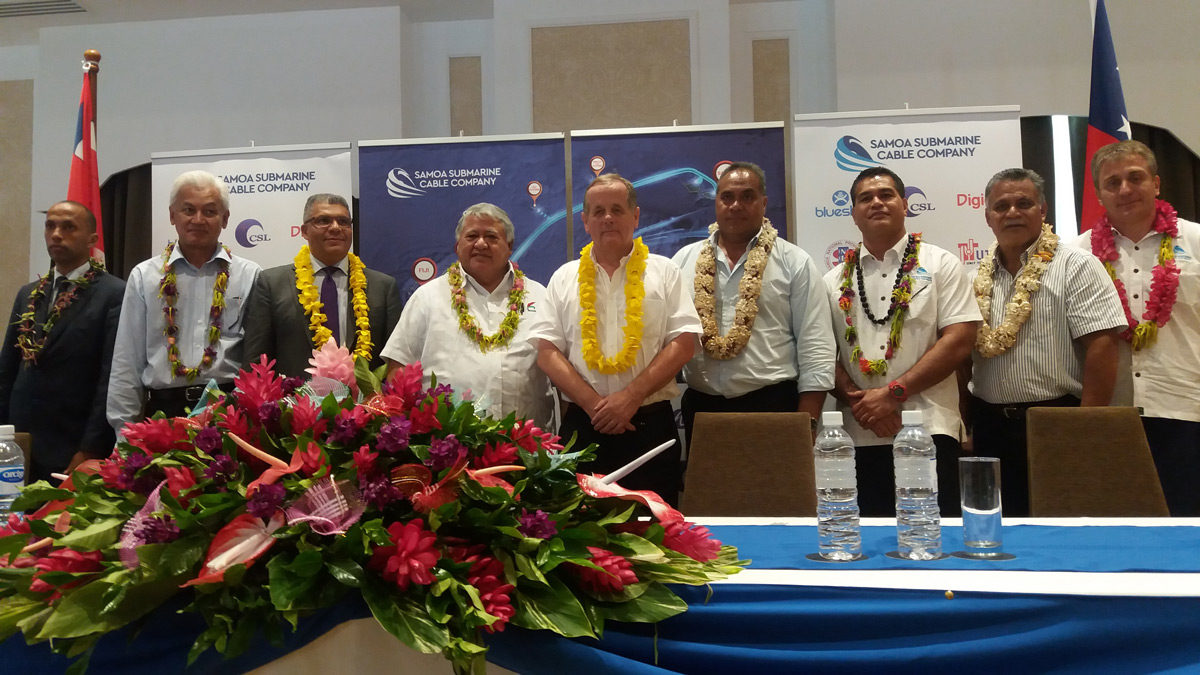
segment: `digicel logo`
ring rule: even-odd
[[[980,209],[985,207],[986,201],[983,194],[973,195],[959,193],[957,197],[956,205],[960,207],[964,206],[968,206],[973,209]]]

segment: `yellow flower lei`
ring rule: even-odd
[[[327,316],[319,310],[323,308],[315,282],[315,276],[309,248],[305,244],[294,258],[296,285],[299,301],[310,321],[309,327],[312,333],[314,348],[320,348],[331,338],[332,332],[325,324]],[[370,362],[372,355],[372,346],[368,305],[366,295],[365,267],[357,255],[348,252],[349,272],[349,287],[351,291],[351,302],[355,319],[354,324],[357,330],[354,355]]]
[[[623,345],[619,353],[612,359],[604,356],[597,337],[596,292],[595,285],[596,267],[591,255],[592,243],[582,249],[578,273],[579,296],[581,307],[580,321],[582,344],[582,354],[589,369],[608,375],[624,372],[633,366],[640,348],[643,326],[644,278],[648,249],[639,236],[634,242],[632,254],[626,266],[626,277],[624,285],[625,305],[625,324],[623,330]]]
[[[715,248],[711,239],[705,240],[695,265],[694,288],[694,301],[703,329],[701,340],[705,352],[709,357],[720,360],[727,360],[735,357],[743,350],[750,339],[753,325],[759,309],[758,300],[761,292],[764,269],[777,237],[777,230],[764,217],[762,233],[747,255],[742,278],[739,283],[739,298],[736,304],[734,320],[726,336],[720,335],[715,308],[716,271]],[[718,229],[715,223],[709,226],[710,235]]]
[[[1060,239],[1047,224],[1043,223],[1042,232],[1036,243],[1036,252],[1029,256],[1014,282],[1014,292],[1005,306],[1001,324],[994,329],[989,326],[996,256],[998,244],[994,243],[980,265],[974,283],[975,296],[982,315],[982,323],[977,335],[976,348],[983,357],[990,358],[1004,353],[1015,344],[1017,334],[1031,314],[1030,295],[1040,287],[1040,280],[1055,254]]]

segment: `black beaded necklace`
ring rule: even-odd
[[[900,256],[901,264],[897,270],[891,296],[892,300],[886,315],[878,319],[872,314],[865,288],[863,279],[861,255],[856,266],[858,292],[862,308],[867,318],[875,325],[885,325],[895,311],[897,304],[895,297],[895,290],[899,287],[904,271],[903,261],[913,252],[916,242],[914,235],[908,234],[905,252]]]

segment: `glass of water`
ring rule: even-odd
[[[1005,557],[1002,546],[1001,523],[1002,516],[1000,472],[1000,462],[999,458],[970,456],[959,458],[959,474],[963,527],[964,557],[987,559]]]

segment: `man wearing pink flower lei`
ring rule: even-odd
[[[1177,217],[1174,207],[1158,198],[1160,183],[1154,152],[1138,141],[1124,141],[1103,147],[1094,154],[1092,166],[1097,195],[1106,212],[1097,224],[1070,243],[1075,247],[1092,252],[1104,264],[1118,292],[1128,326],[1121,335],[1117,389],[1113,402],[1141,407],[1143,424],[1172,516],[1200,516],[1200,405],[1200,282],[1200,265],[1194,257],[1200,253],[1200,225]]]

